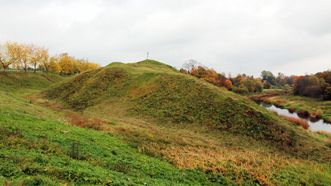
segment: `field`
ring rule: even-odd
[[[63,78],[54,75],[14,73],[0,74],[0,124],[1,128],[0,159],[0,184],[21,185],[97,184],[104,185],[246,185],[331,185],[331,153],[330,135],[311,133],[282,119],[259,106],[250,100],[196,79],[179,73],[174,69],[155,61],[146,61],[141,63],[127,65],[119,63],[112,64],[103,69],[92,71],[70,78]]]

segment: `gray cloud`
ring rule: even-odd
[[[162,0],[158,1],[146,0],[41,0],[16,0],[10,1],[0,0],[0,42],[11,40],[20,42],[33,43],[48,47],[52,53],[68,52],[78,57],[84,57],[104,65],[114,61],[137,61],[143,59],[149,50],[152,58],[180,67],[185,60],[193,58],[219,71],[234,74],[243,72],[256,75],[264,69],[271,70],[275,73],[281,71],[287,74],[296,74],[313,73],[331,68],[331,0],[269,0],[208,0],[204,1],[192,0]]]

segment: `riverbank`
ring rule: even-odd
[[[265,103],[272,104],[278,107],[287,109],[291,112],[297,112],[299,116],[305,117],[309,117],[315,119],[322,119],[329,123],[331,123],[331,101],[323,101],[319,99],[305,97],[299,96],[295,96],[289,95],[284,92],[278,91],[279,90],[275,91],[270,90],[260,94],[252,95],[251,94],[250,98],[256,101],[261,101]]]
[[[273,112],[279,116],[292,123],[299,126],[303,127],[304,129],[308,129],[314,132],[326,132],[330,134],[331,134],[331,124],[327,123],[322,119],[319,119],[317,120],[313,118],[309,118],[301,117],[298,113],[294,112],[290,112],[288,109],[284,108],[279,108],[276,106],[271,104],[261,103],[261,107],[262,106]]]

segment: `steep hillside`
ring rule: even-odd
[[[0,95],[0,185],[192,185],[235,184],[230,180],[219,176],[215,176],[196,170],[181,170],[166,162],[139,153],[137,149],[131,147],[110,132],[100,132],[90,129],[85,129],[68,125],[62,113],[34,104],[34,100],[24,98],[63,78],[57,76],[37,74],[9,73],[1,74]]]
[[[0,98],[0,185],[55,185],[64,184],[89,185],[93,184],[106,185],[258,185],[330,185],[331,176],[329,136],[325,135],[312,134],[281,119],[250,101],[237,95],[186,75],[178,73],[175,69],[154,60],[130,64],[114,63],[106,67],[73,77],[64,78],[54,75],[13,73],[1,74]]]
[[[191,123],[208,125],[219,129],[223,131],[228,131],[237,134],[242,134],[250,136],[256,139],[266,140],[283,149],[291,151],[296,148],[300,148],[305,145],[305,137],[293,127],[268,112],[254,103],[240,96],[214,86],[184,74],[179,73],[173,68],[161,63],[154,61],[144,61],[136,63],[128,64],[118,63],[114,63],[94,71],[87,72],[65,82],[54,86],[45,92],[47,97],[54,99],[60,100],[70,108],[80,111],[106,102],[117,102],[121,103],[122,111],[129,115],[144,118],[148,118],[159,123]],[[110,103],[108,107],[112,107]]]
[[[141,62],[128,64],[120,63],[113,63],[103,68],[94,71],[90,71],[51,87],[41,95],[47,98],[61,102],[64,106],[83,115],[101,118],[112,123],[105,129],[113,132],[143,153],[165,159],[178,167],[189,169],[198,168],[217,175],[222,175],[239,184],[286,185],[290,183],[295,185],[308,184],[329,184],[328,180],[331,174],[329,167],[331,159],[331,146],[326,137],[311,133],[289,123],[244,97],[214,86],[198,79],[181,73],[169,66],[155,61],[146,60]],[[309,174],[303,173],[302,169],[309,170]]]

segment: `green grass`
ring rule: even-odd
[[[247,99],[194,78],[180,73],[168,66],[155,61],[144,61],[130,64],[114,63],[100,69],[64,79],[60,77],[52,82],[36,74],[8,74],[16,78],[3,76],[2,82],[12,82],[0,84],[0,185],[9,182],[15,185],[56,185],[67,183],[71,185],[91,185],[95,184],[106,185],[246,185],[331,185],[330,154],[329,137],[311,133],[292,125]],[[76,123],[67,116],[73,113],[78,117],[96,118],[105,122],[101,128]],[[76,127],[72,125],[95,128],[102,131]],[[28,84],[14,84],[25,80]]]
[[[16,94],[21,96],[24,95],[28,95],[29,93],[39,91],[39,90],[47,87],[55,82],[59,82],[65,78],[56,74],[48,73],[50,74],[39,73],[35,73],[13,72],[0,72],[0,90],[9,91]]]
[[[206,183],[212,184],[207,175],[194,170],[186,171],[177,169],[165,162],[140,154],[135,150],[117,139],[110,134],[69,126],[59,122],[47,119],[37,118],[28,114],[18,114],[4,111],[0,113],[1,134],[0,173],[3,177],[1,179],[17,182],[21,181],[25,184],[31,184],[40,182],[46,185],[66,182],[80,184],[122,184],[126,185],[133,184],[163,185],[184,184],[190,185]],[[73,144],[78,141],[78,146],[77,155],[72,155]],[[226,180],[219,179],[224,183],[226,183]]]
[[[212,171],[218,175],[222,175],[239,184],[259,183],[269,185],[286,183],[286,178],[280,179],[275,179],[283,171],[287,174],[291,167],[286,161],[290,159],[299,163],[295,170],[299,172],[300,166],[309,165],[315,169],[316,177],[309,183],[321,182],[326,183],[322,172],[329,176],[330,172],[328,166],[331,160],[330,154],[331,150],[327,143],[306,131],[289,123],[244,97],[214,86],[190,76],[178,72],[169,66],[153,61],[144,61],[130,64],[118,63],[113,63],[104,68],[82,74],[65,82],[53,86],[43,93],[46,97],[60,102],[68,108],[89,116],[101,118],[106,120],[114,125],[108,128],[143,153],[167,160],[178,167],[189,168],[200,168],[206,171]],[[254,169],[254,165],[258,163],[249,159],[256,159],[261,163],[260,167]],[[279,167],[274,172],[270,172],[270,164]],[[296,173],[296,178],[304,182],[301,177],[304,173]],[[279,166],[272,164],[273,160],[281,162]],[[185,159],[189,159],[193,163],[184,163]],[[251,147],[247,142],[257,144]],[[245,150],[240,152],[237,148]]]
[[[65,124],[56,112],[33,104],[11,91],[5,91],[1,90],[0,93],[0,150],[0,184],[9,183],[13,184],[34,185],[55,185],[67,183],[71,184],[130,185],[198,185],[205,184],[210,185],[223,183],[224,184],[231,184],[231,181],[219,176],[204,173],[198,170],[181,170],[166,162],[139,153],[137,149],[131,147],[109,132],[99,132],[94,130],[75,127]],[[16,92],[24,91],[25,87],[15,87]]]
[[[197,123],[207,125],[216,126],[219,130],[231,132],[237,134],[247,135],[260,140],[266,140],[282,149],[292,151],[293,148],[304,146],[305,137],[285,122],[259,106],[247,99],[231,92],[214,86],[190,76],[183,74],[168,66],[158,62],[152,61],[145,61],[141,62],[128,64],[118,63],[111,64],[104,68],[84,73],[73,78],[64,83],[57,84],[46,91],[45,93],[48,98],[59,100],[70,108],[81,111],[109,100],[118,100],[118,102],[131,106],[124,108],[129,113],[137,117],[148,117],[153,118],[155,122],[162,123],[166,122],[175,123]]]

